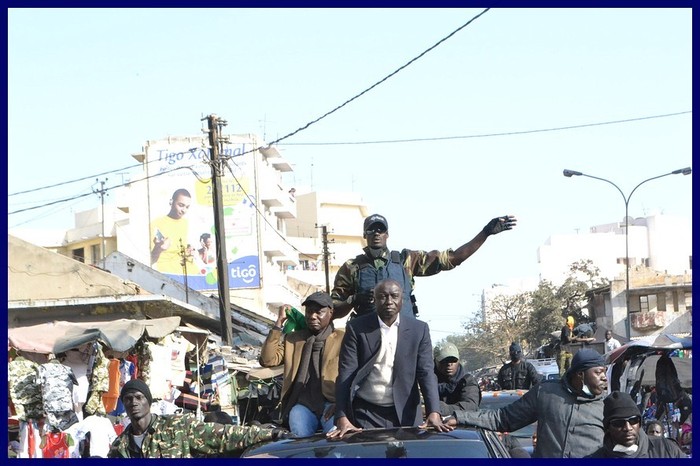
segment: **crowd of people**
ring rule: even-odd
[[[447,432],[459,425],[471,425],[502,432],[512,432],[532,423],[537,422],[535,457],[569,457],[578,458],[617,455],[620,449],[635,450],[637,457],[678,457],[683,454],[672,439],[648,442],[644,432],[639,436],[639,422],[618,406],[627,394],[608,393],[607,367],[601,354],[586,347],[575,352],[570,345],[575,342],[590,342],[595,328],[574,327],[573,318],[568,318],[562,330],[560,357],[561,380],[543,384],[534,366],[524,358],[520,344],[514,341],[509,348],[510,360],[498,371],[497,388],[528,390],[519,400],[499,410],[479,409],[482,388],[476,378],[463,369],[458,349],[448,342],[432,348],[427,324],[418,319],[417,305],[413,293],[413,277],[432,275],[459,265],[478,249],[489,235],[511,229],[516,221],[511,215],[493,219],[474,239],[454,251],[392,251],[387,248],[388,223],[385,217],[376,214],[366,218],[364,227],[367,244],[363,254],[345,263],[336,276],[331,296],[316,292],[305,301],[308,329],[290,333],[286,338],[302,344],[282,344],[279,332],[283,321],[279,319],[265,343],[263,353],[277,354],[275,358],[261,359],[263,365],[285,364],[284,374],[294,378],[285,384],[312,387],[317,395],[315,411],[308,393],[305,399],[283,396],[283,412],[292,412],[300,405],[314,413],[312,424],[329,438],[340,438],[363,429],[405,426],[419,426]],[[326,335],[344,333],[339,348],[328,349],[338,365],[325,373],[336,375],[333,395],[321,382],[316,370],[327,365],[323,346],[315,357],[308,346],[321,331]],[[317,323],[318,312],[337,318],[352,312],[344,332],[333,329],[333,317]],[[291,435],[309,435],[289,419]],[[607,346],[620,345],[606,334]]]
[[[664,435],[664,426],[651,422],[644,428],[645,414],[629,394],[609,389],[607,367],[601,354],[587,347],[574,352],[571,343],[590,340],[589,329],[575,329],[573,319],[568,317],[561,333],[559,361],[561,378],[557,381],[543,381],[532,364],[524,356],[520,343],[514,340],[508,348],[510,360],[501,367],[495,380],[486,384],[465,370],[458,348],[453,343],[432,344],[428,324],[419,319],[413,288],[413,277],[433,275],[460,265],[480,248],[489,236],[514,228],[516,220],[511,216],[494,217],[473,239],[453,251],[392,251],[387,248],[388,221],[377,213],[364,220],[364,237],[368,242],[363,254],[345,263],[336,276],[332,293],[314,292],[303,300],[304,315],[290,326],[291,305],[280,306],[275,323],[262,346],[259,362],[264,367],[284,366],[278,425],[234,425],[227,416],[209,416],[202,421],[191,414],[170,416],[152,412],[153,395],[148,385],[137,378],[125,383],[118,395],[130,423],[113,441],[106,456],[124,458],[182,458],[233,455],[258,442],[289,437],[309,437],[320,432],[330,439],[342,438],[365,429],[416,426],[447,433],[460,425],[480,427],[503,433],[513,432],[536,422],[534,458],[677,458],[686,456],[674,438]],[[499,409],[480,409],[483,389],[523,390],[521,398]],[[677,415],[692,426],[691,403],[682,397],[686,411]],[[512,456],[527,456],[526,452],[515,443],[508,446]],[[351,314],[344,329],[335,328],[334,320]],[[606,332],[606,349],[620,345]],[[182,203],[183,193],[173,197],[173,209]],[[691,428],[678,436],[691,439]],[[504,434],[502,442],[513,442],[513,438]]]

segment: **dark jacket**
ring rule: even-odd
[[[447,416],[452,414],[455,410],[478,411],[481,399],[481,391],[475,377],[469,373],[460,365],[458,371],[454,377],[450,378],[440,373],[436,367],[435,371],[438,381],[438,392],[440,400],[440,411],[442,416]]]
[[[497,378],[498,383],[502,390],[525,389],[529,390],[540,381],[540,377],[533,364],[523,359],[516,365],[512,361],[503,365],[499,371]]]
[[[588,458],[686,458],[687,456],[683,452],[677,443],[673,440],[662,437],[650,437],[640,427],[638,442],[637,441],[638,448],[636,452],[629,454],[613,451],[614,445],[610,436],[606,434],[604,440],[604,445],[593,454],[588,456]]]
[[[604,433],[603,418],[603,395],[591,397],[576,394],[565,377],[557,382],[539,383],[516,401],[500,409],[481,410],[477,412],[455,411],[455,416],[459,424],[473,425],[500,432],[513,432],[537,421],[537,430],[538,440],[533,457],[550,458],[580,458],[590,455],[602,446]]]
[[[440,408],[429,329],[426,323],[414,318],[405,318],[401,317],[399,325],[398,339],[393,368],[393,398],[397,416],[402,426],[417,426],[422,423],[421,394],[425,403],[425,413],[439,412]],[[370,373],[378,355],[381,344],[381,334],[377,312],[348,320],[340,352],[339,373],[336,383],[336,420],[344,416],[354,423],[352,404],[357,391]]]

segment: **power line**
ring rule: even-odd
[[[292,244],[277,230],[276,226],[272,225],[268,220],[264,214],[260,211],[255,201],[249,195],[235,175],[232,169],[228,163],[228,160],[224,160],[223,162],[225,166],[229,171],[234,180],[248,200],[250,204],[255,210],[259,217],[260,217],[271,227],[273,232],[279,236],[282,240],[301,256],[306,257],[310,259],[317,260],[317,257],[306,254],[300,251]]]
[[[108,171],[93,175],[91,175],[76,179],[58,183],[51,185],[40,187],[18,192],[12,193],[7,196],[10,197],[17,195],[25,194],[37,191],[51,188],[73,183],[86,180],[92,178],[114,173],[123,170],[134,168],[143,165],[139,163],[140,164],[132,165],[113,170]]]
[[[8,212],[8,215],[11,215],[46,207],[64,202],[67,202],[94,194],[92,191],[91,192],[74,196],[69,198],[60,199],[49,203]],[[136,181],[130,181],[104,189],[104,193],[111,190],[129,185],[133,183],[142,181],[183,169],[193,170],[194,165],[190,166],[184,166],[178,167],[148,176]]]
[[[439,137],[428,137],[420,138],[365,141],[325,142],[311,142],[289,143],[278,144],[281,146],[320,146],[386,144],[448,140],[478,138],[497,137],[538,133],[571,130],[583,128],[617,124],[631,123],[640,121],[672,117],[690,114],[692,114],[692,110],[686,111],[630,118],[619,120],[614,120],[540,129],[479,134],[473,135],[463,135]],[[9,194],[8,197],[42,190],[60,186],[108,174],[116,173],[122,170],[140,166],[143,164],[137,164],[100,173],[101,174],[92,175],[51,185]],[[128,182],[119,186],[129,185]],[[145,160],[144,164],[151,163]],[[66,200],[74,199],[73,197]],[[252,151],[260,149],[257,148]]]
[[[567,126],[539,129],[470,135],[465,135],[438,137],[402,139],[346,142],[333,142],[287,143],[279,144],[282,146],[312,146],[355,145],[380,144],[434,141],[475,138],[496,137],[529,134],[547,132],[568,130],[607,125],[627,123],[645,120],[677,116],[691,114],[693,110],[687,111],[665,114],[601,122],[589,123]]]
[[[469,25],[474,21],[486,13],[491,8],[488,7],[451,33],[446,36],[414,58],[385,77],[368,88],[316,119],[288,134],[269,143],[268,146],[274,145],[292,136],[314,124],[335,112],[375,88],[418,60],[444,42]]]

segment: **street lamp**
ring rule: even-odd
[[[615,187],[622,196],[625,204],[625,247],[626,283],[626,336],[628,340],[631,334],[630,329],[629,315],[630,301],[629,284],[630,286],[629,272],[630,268],[629,263],[629,249],[628,240],[629,236],[628,232],[629,226],[628,208],[630,199],[634,192],[643,184],[649,181],[671,175],[681,174],[686,175],[691,174],[692,170],[690,166],[647,179],[636,185],[634,189],[626,196],[623,192],[616,184],[609,180],[602,178],[582,173],[582,172],[566,169],[562,170],[565,177],[582,176],[600,180],[610,184]]]

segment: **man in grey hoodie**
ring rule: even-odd
[[[537,444],[532,457],[549,458],[583,458],[595,452],[602,446],[604,433],[603,416],[603,400],[607,390],[607,382],[605,361],[599,353],[591,349],[580,349],[573,358],[571,366],[559,382],[538,384],[519,399],[511,404],[496,410],[482,410],[475,412],[455,411],[453,419],[448,420],[447,425],[471,425],[502,432],[513,432],[537,421]]]

